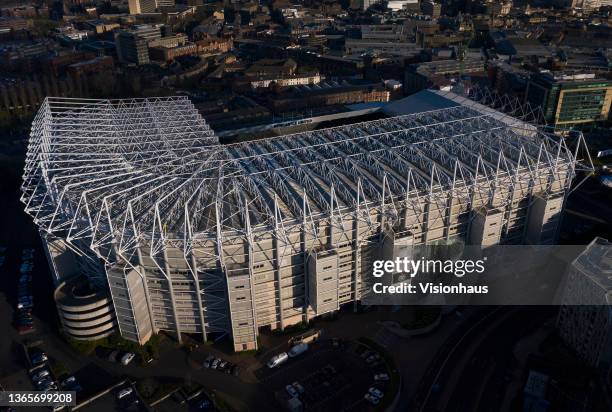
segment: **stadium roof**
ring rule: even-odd
[[[423,199],[447,199],[450,193],[466,202],[472,192],[503,198],[514,184],[529,184],[530,180],[544,182],[560,170],[573,174],[576,158],[561,140],[519,122],[509,123],[497,112],[479,110],[478,106],[459,105],[396,117],[230,145],[222,145],[186,97],[120,100],[46,99],[34,120],[25,167],[22,201],[41,229],[47,233],[59,232],[69,240],[85,238],[96,244],[113,242],[118,247],[127,247],[140,237],[164,239],[183,239],[218,235],[222,231],[244,233],[258,227],[264,229],[309,220],[329,219],[332,223],[346,215],[370,218],[374,208],[393,220],[404,207],[423,207]]]

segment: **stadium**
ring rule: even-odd
[[[222,144],[186,97],[116,100],[94,100],[47,98],[33,122],[22,186],[22,200],[41,233],[56,284],[82,274],[111,295],[118,329],[124,338],[143,343],[160,330],[177,334],[200,334],[204,340],[229,336],[236,351],[256,349],[260,328],[281,329],[339,309],[343,304],[357,304],[364,289],[363,274],[371,273],[373,261],[400,255],[406,245],[457,242],[486,246],[495,244],[554,243],[565,198],[580,165],[576,149],[570,150],[563,138],[457,95],[430,91],[388,105],[387,118],[235,144]],[[446,100],[445,105],[428,105],[417,99]],[[428,111],[405,110],[418,103]]]

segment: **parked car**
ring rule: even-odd
[[[41,388],[52,383],[53,382],[50,376],[45,376],[41,378],[34,380],[33,384],[34,383],[36,387]]]
[[[22,274],[31,272],[33,268],[33,264],[28,262],[25,262],[24,264],[23,262],[20,268],[20,273],[22,273]]]
[[[31,377],[33,381],[37,381],[42,379],[50,374],[48,370],[46,369],[40,369],[42,370],[38,370],[32,373]]]
[[[377,405],[380,401],[380,399],[368,393],[366,393],[364,397],[366,401],[373,405]]]
[[[368,389],[368,393],[378,398],[383,398],[384,394],[378,389],[373,387],[371,387]]]
[[[33,326],[31,325],[18,325],[17,329],[19,333],[20,332],[27,332],[33,330]]]
[[[285,351],[274,356],[269,360],[267,364],[268,368],[274,368],[278,366],[287,361],[289,357],[287,353]]]
[[[81,392],[82,388],[74,376],[69,376],[69,377],[63,380],[60,384],[61,387],[65,390],[77,392]]]
[[[380,355],[377,353],[375,353],[371,355],[366,359],[366,361],[369,365],[370,364],[380,359]]]
[[[128,387],[126,388],[125,388],[120,391],[119,392],[117,396],[118,399],[121,399],[131,394],[132,394],[133,390],[132,387]]]
[[[289,350],[288,355],[288,356],[292,358],[298,356],[303,353],[307,351],[309,347],[307,343],[301,343],[299,344],[294,346]]]
[[[57,391],[58,389],[58,387],[56,383],[55,382],[51,382],[51,383],[43,387],[42,389],[44,392],[53,391]]]
[[[389,375],[385,373],[380,373],[382,374],[378,374],[374,375],[374,381],[378,382],[383,381],[388,381],[389,379]]]
[[[286,385],[285,390],[286,388],[287,393],[293,398],[298,397],[298,393],[296,389],[291,385]]]
[[[225,366],[223,368],[223,372],[225,372],[227,374],[231,374],[231,371],[234,365],[230,362],[226,362]]]
[[[64,387],[72,386],[73,385],[77,383],[76,378],[73,376],[69,376],[69,377],[65,379],[61,382],[61,386]]]
[[[204,398],[200,400],[199,400],[196,405],[197,410],[204,411],[210,409],[212,405],[209,399],[208,398]]]
[[[44,362],[48,361],[48,357],[47,356],[44,352],[40,352],[40,353],[33,355],[31,358],[32,365],[36,366],[39,365],[43,364]]]
[[[222,360],[218,358],[214,358],[216,359],[213,359],[210,365],[211,370],[212,369],[216,369],[221,361]]]
[[[127,352],[129,353],[124,354],[121,359],[121,364],[126,365],[127,365],[134,359],[135,355],[135,354],[131,352]]]
[[[50,388],[54,388],[57,389],[57,385],[50,377],[46,377],[41,380],[37,382],[36,383],[36,387],[40,390],[46,390]]]
[[[237,365],[233,365],[231,369],[231,374],[236,377],[239,376],[241,368]]]
[[[215,356],[211,355],[209,355],[205,360],[203,366],[206,368],[210,368],[213,360],[215,359]]]
[[[304,387],[298,382],[296,381],[297,382],[293,382],[292,386],[296,389],[299,394],[303,394],[305,391]]]

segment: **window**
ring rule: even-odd
[[[244,289],[245,286],[243,285],[239,285],[234,287],[236,288],[234,289]]]
[[[237,296],[236,301],[241,301],[247,299],[243,296],[242,297],[238,297]]]
[[[332,268],[332,265],[327,266],[323,267],[323,270],[327,270]]]
[[[325,299],[324,302],[325,303],[331,302],[333,299],[334,298],[327,298],[329,299]]]
[[[323,281],[327,281],[332,280],[333,277],[329,276],[331,277],[327,277],[323,279]]]

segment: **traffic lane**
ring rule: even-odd
[[[483,382],[483,389],[478,410],[483,411],[488,411],[500,404],[503,400],[507,389],[512,378],[510,373],[512,370],[511,366],[516,366],[516,360],[514,356],[514,348],[517,342],[526,336],[532,333],[548,321],[555,318],[557,314],[557,308],[550,307],[538,308],[535,312],[531,311],[526,324],[520,334],[516,334],[513,338],[513,345],[505,352],[499,355],[496,359],[500,359],[500,363],[505,360],[505,365],[495,369],[493,374]]]
[[[324,360],[333,355],[331,345],[319,346],[316,344],[308,348],[310,349],[294,358],[290,358],[286,361],[274,368],[268,368],[267,366],[263,366],[255,371],[255,375],[259,380],[260,382],[273,383],[277,379],[283,375],[290,374],[289,371],[298,367],[303,367],[307,370],[313,370]]]
[[[441,399],[446,392],[452,391],[448,403],[441,407],[458,412],[484,410],[496,409],[499,405],[500,394],[505,390],[504,376],[514,361],[513,348],[517,341],[536,328],[553,315],[547,307],[543,310],[530,308],[521,308],[499,324],[494,324],[487,332],[487,336],[483,339],[473,348],[466,348],[462,353],[469,351],[473,353],[466,366],[461,372],[461,378],[453,388],[446,387],[447,382],[439,380],[441,391],[435,399]],[[446,366],[457,372],[454,365]]]
[[[449,371],[442,365],[449,360],[460,344],[475,338],[474,334],[476,326],[480,330],[487,327],[511,308],[506,307],[477,307],[451,334],[440,347],[425,371],[421,376],[418,386],[409,402],[408,406],[402,409],[415,410],[427,410],[426,407],[427,400],[431,393],[435,382],[441,379],[445,379],[444,375]]]

